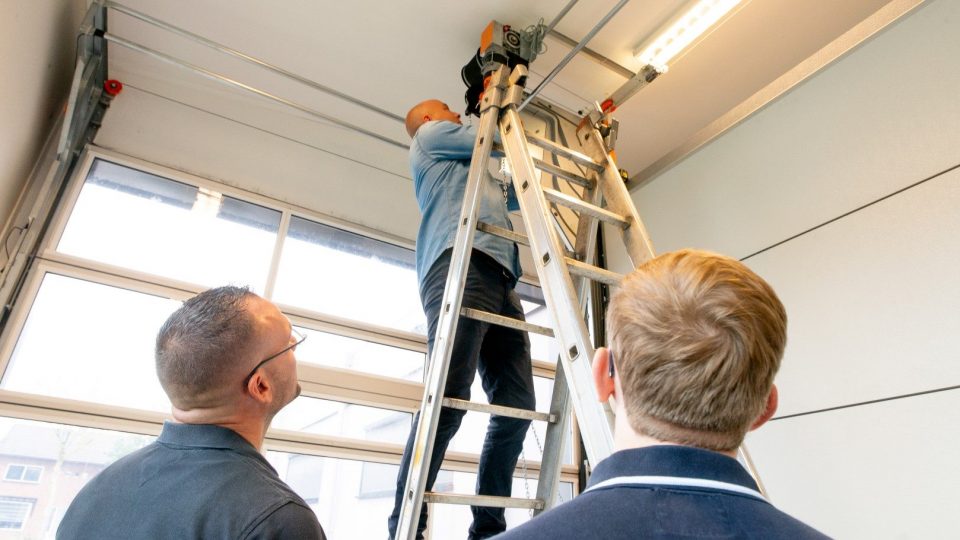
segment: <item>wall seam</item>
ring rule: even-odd
[[[752,253],[739,259],[742,262],[787,243],[793,240],[831,224],[856,213],[930,181],[938,178],[960,168],[960,162],[932,175],[924,178],[914,183],[899,189],[828,220]]]
[[[851,408],[908,398],[960,389],[960,385],[955,385],[946,387],[893,396],[860,402],[842,405],[776,417],[773,418],[769,421],[774,421],[787,419]]]

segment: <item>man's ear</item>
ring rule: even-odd
[[[609,350],[603,347],[601,347],[596,350],[593,361],[592,368],[595,386],[598,396],[600,402],[607,402],[610,396],[615,394],[615,385],[614,378],[609,375],[608,362],[609,364]]]
[[[753,423],[750,428],[751,431],[760,427],[773,417],[776,412],[778,405],[778,390],[776,385],[772,385],[770,393],[767,399],[767,402],[764,410],[758,418]]]
[[[273,391],[272,382],[262,375],[261,370],[257,370],[251,377],[248,382],[246,388],[248,394],[256,401],[262,403],[269,403],[273,397]]]
[[[429,116],[431,115],[423,115],[422,119],[422,123],[425,123],[430,121],[433,119]]]

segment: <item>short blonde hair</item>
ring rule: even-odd
[[[662,255],[641,265],[626,277],[611,300],[607,316],[607,335],[620,379],[628,422],[637,432],[665,441],[724,451],[738,448],[751,424],[763,413],[786,343],[786,312],[771,286],[743,264],[731,258],[703,251],[683,250]]]

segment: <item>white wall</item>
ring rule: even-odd
[[[960,484],[958,413],[960,402],[960,281],[957,277],[960,266],[960,169],[948,170],[960,163],[960,1],[932,0],[858,49],[633,194],[659,253],[687,246],[709,249],[745,259],[780,292],[790,318],[788,349],[777,382],[781,390],[780,417],[748,438],[748,445],[775,504],[838,538],[950,538],[960,532],[960,514],[955,487]],[[614,252],[615,264],[624,269],[624,258]]]
[[[37,159],[44,142],[66,102],[74,66],[75,38],[87,4],[86,0],[42,0],[20,1],[9,0],[0,3],[0,117],[2,124],[0,131],[0,228],[5,223]]]

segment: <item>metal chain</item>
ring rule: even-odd
[[[531,430],[533,431],[534,437],[536,444],[541,456],[543,455],[544,449],[539,437],[537,431],[531,423]],[[558,489],[556,494],[557,504],[565,502],[564,501]]]
[[[531,499],[527,464],[525,456],[525,449],[522,448],[520,457],[522,477],[524,482],[525,499]],[[536,430],[531,422],[530,429],[533,431],[536,439]],[[533,509],[529,509],[529,513],[531,518],[533,517]],[[539,439],[538,441],[538,447],[539,445]]]
[[[524,482],[524,486],[525,498],[529,499],[531,498],[527,463],[525,456],[525,449],[521,449],[520,462],[522,478]],[[539,454],[542,456],[544,452],[543,446],[535,426],[532,422],[529,428],[533,435]],[[565,502],[558,490],[556,496],[558,504]],[[533,518],[534,514],[532,507],[529,511],[530,517]]]

